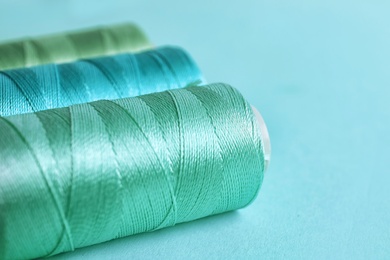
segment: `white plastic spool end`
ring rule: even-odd
[[[269,134],[264,120],[263,118],[257,109],[253,106],[251,106],[252,109],[256,118],[257,123],[261,133],[263,143],[264,157],[265,162],[264,163],[264,171],[266,171],[269,165],[271,156],[271,146]]]

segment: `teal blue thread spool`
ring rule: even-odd
[[[190,56],[182,49],[175,47],[164,47],[135,54],[125,54],[89,59],[63,64],[52,64],[12,70],[0,71],[0,116],[7,116],[17,114],[34,112],[53,108],[62,107],[104,99],[115,99],[135,96],[204,83],[203,77],[198,67]]]

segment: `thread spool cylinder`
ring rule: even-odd
[[[35,258],[59,253],[129,235],[152,230],[244,207],[254,200],[262,183],[264,170],[264,135],[250,106],[236,90],[226,84],[213,84],[206,86],[196,86],[126,99],[111,101],[100,101],[30,114],[18,115],[0,119],[0,164],[3,168],[0,172],[0,198],[4,198],[0,208],[0,222],[4,228],[0,229],[0,249],[0,259]],[[234,118],[234,124],[227,119]]]

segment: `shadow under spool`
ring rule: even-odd
[[[43,64],[68,62],[80,59],[127,52],[133,52],[143,50],[151,47],[150,42],[140,28],[134,24],[128,23],[122,24],[88,29],[60,34],[50,35],[32,38],[27,38],[10,42],[0,43],[0,70],[34,66]]]
[[[200,87],[196,86],[112,101],[100,101],[33,113],[0,118],[0,197],[4,199],[0,206],[1,217],[0,221],[4,226],[0,247],[0,259],[33,258],[51,255],[129,235],[154,230],[211,215],[242,208],[255,199],[262,182],[266,163],[265,136],[250,105],[233,87],[219,83]]]

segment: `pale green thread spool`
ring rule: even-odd
[[[200,87],[191,87],[113,101],[102,101],[4,118],[0,118],[0,180],[0,198],[4,199],[0,205],[2,214],[0,221],[4,226],[0,248],[0,258],[8,259],[41,257],[129,235],[152,230],[243,207],[249,204],[256,196],[263,179],[266,156],[264,134],[259,127],[251,107],[236,90],[225,84],[214,84]]]
[[[105,27],[88,29],[82,31],[31,38],[22,39],[18,41],[9,42],[0,44],[0,70],[25,67],[51,63],[59,63],[68,62],[81,59],[126,52],[133,52],[143,50],[152,46],[143,32],[135,24],[123,24]]]

